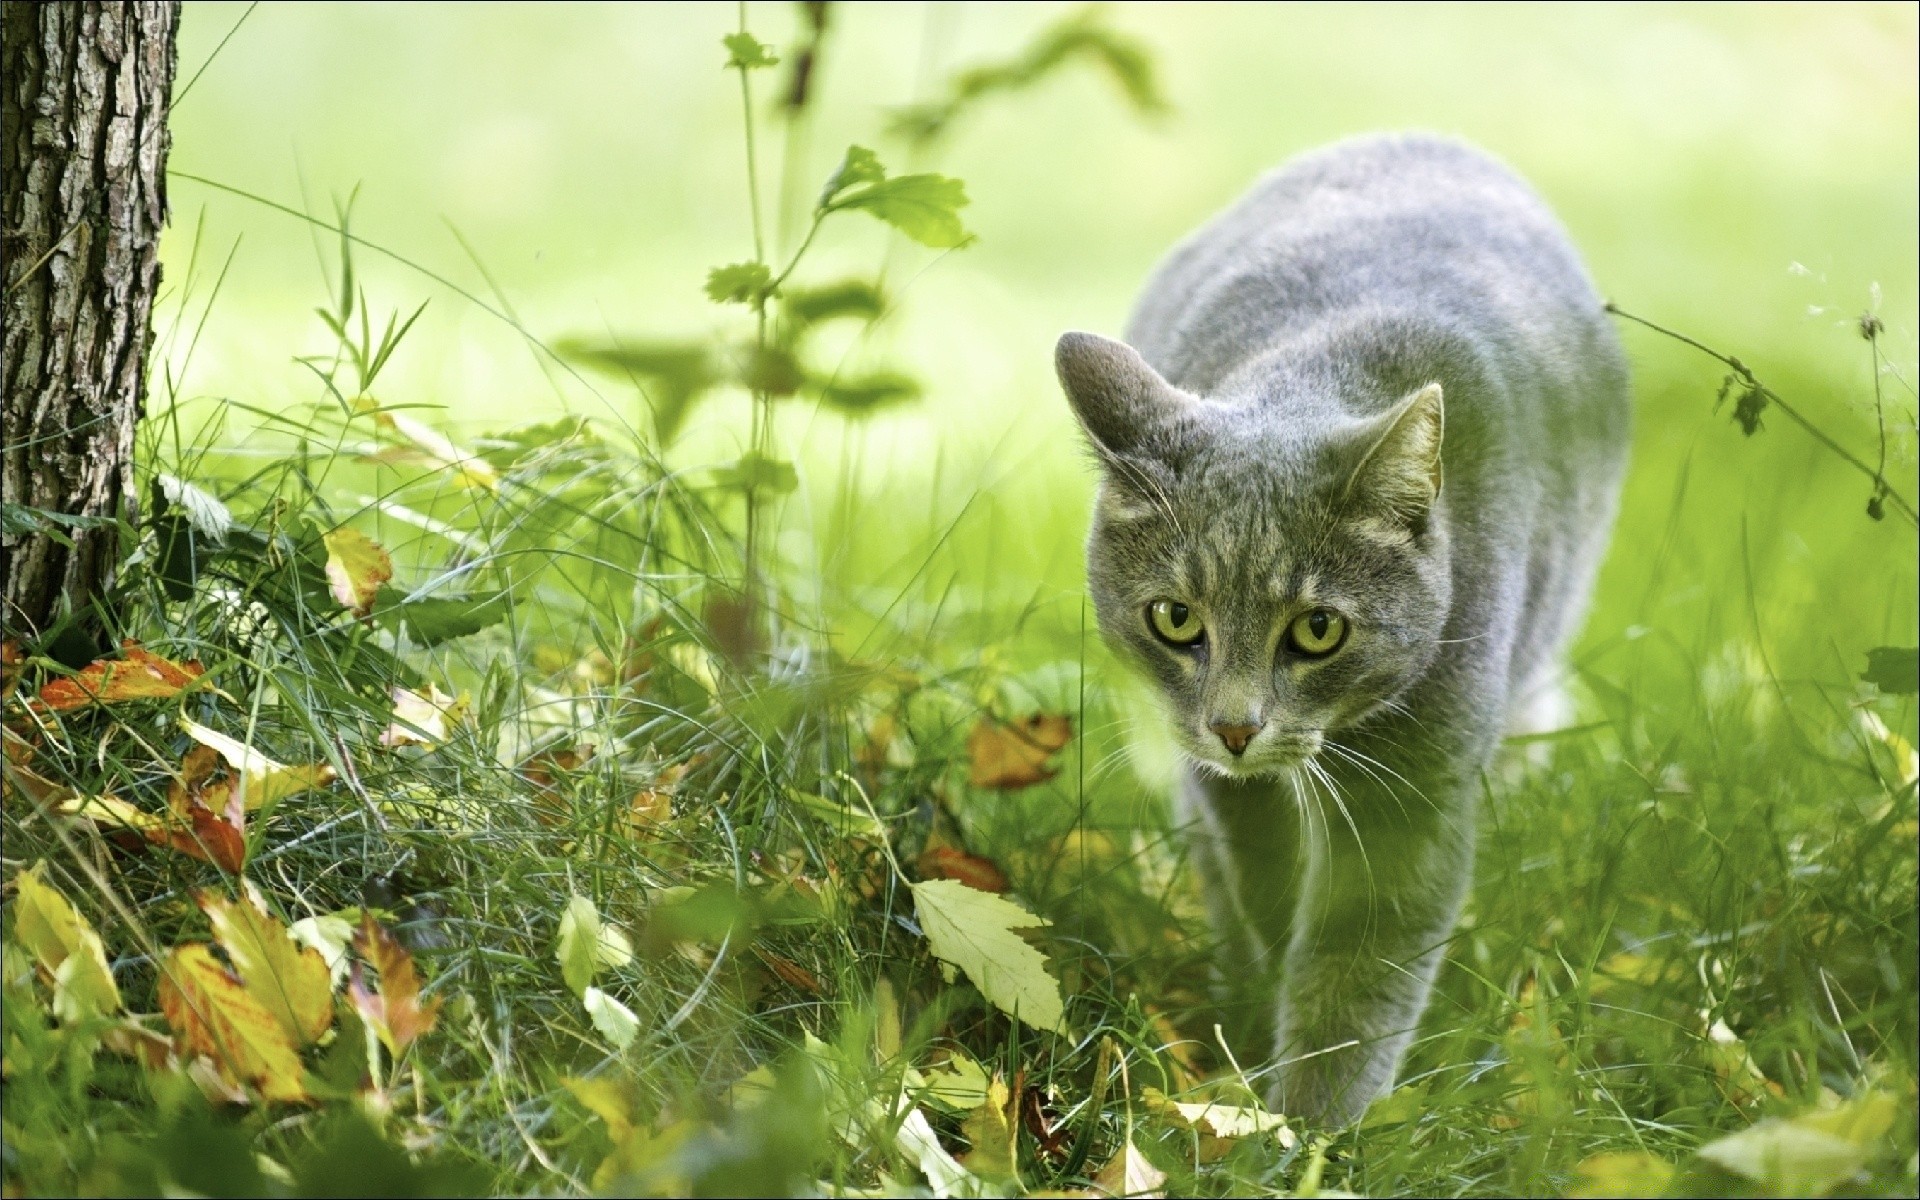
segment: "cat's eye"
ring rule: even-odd
[[[1287,636],[1288,646],[1298,653],[1311,657],[1323,657],[1337,650],[1345,639],[1348,627],[1344,617],[1328,609],[1319,608],[1300,615],[1289,626]]]
[[[1204,633],[1204,624],[1188,605],[1176,600],[1155,600],[1148,608],[1149,624],[1156,635],[1168,643],[1179,646],[1189,646],[1199,641]]]

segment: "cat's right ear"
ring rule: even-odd
[[[1096,451],[1108,458],[1153,457],[1154,448],[1165,444],[1172,427],[1197,401],[1165,380],[1134,349],[1121,342],[1086,332],[1069,332],[1061,336],[1056,347],[1056,368],[1063,390]]]

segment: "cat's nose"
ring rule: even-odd
[[[1210,723],[1210,727],[1233,756],[1239,756],[1243,754],[1247,746],[1263,727],[1262,723],[1239,723],[1216,720]]]

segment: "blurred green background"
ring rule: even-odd
[[[1875,457],[1874,372],[1854,320],[1870,308],[1883,319],[1895,486],[1913,495],[1916,212],[1916,17],[1913,5],[1314,6],[1123,4],[1110,19],[1153,49],[1173,111],[1144,120],[1084,67],[982,108],[926,166],[965,179],[977,245],[941,256],[904,243],[890,250],[904,309],[869,350],[923,378],[926,399],[849,429],[840,419],[789,408],[779,438],[800,460],[804,485],[787,506],[785,557],[831,578],[854,625],[908,589],[944,613],[943,637],[1008,636],[1038,660],[1071,656],[1080,635],[1081,541],[1092,480],[1051,377],[1051,341],[1068,327],[1117,333],[1142,278],[1166,248],[1291,154],[1358,131],[1422,128],[1458,134],[1496,152],[1534,182],[1564,218],[1607,296],[1737,355],[1863,458]],[[729,5],[261,5],[201,75],[196,72],[247,11],[240,4],[187,4],[171,166],[326,217],[356,186],[355,231],[481,294],[493,294],[459,232],[534,335],[703,336],[746,321],[700,295],[707,267],[751,257],[737,86],[718,43],[737,17]],[[1862,515],[1870,488],[1774,413],[1750,441],[1712,403],[1721,374],[1710,361],[1630,327],[1622,334],[1637,367],[1638,442],[1622,518],[1581,659],[1592,675],[1640,695],[1632,681],[1757,686],[1766,672],[1845,686],[1868,646],[1915,641],[1915,543],[1911,527]],[[223,398],[278,411],[321,398],[296,356],[332,345],[313,312],[329,285],[315,232],[286,215],[176,176],[163,349],[185,400]],[[904,169],[906,152],[882,133],[888,107],[932,95],[951,70],[1010,54],[1069,5],[968,3],[835,5],[810,152],[795,176],[809,195],[854,140]],[[596,376],[587,387],[548,368],[513,329],[421,274],[363,255],[375,308],[430,307],[377,390],[383,403],[443,406],[436,419],[465,434],[570,410],[628,425],[644,411],[631,387]],[[694,464],[733,458],[747,434],[744,396],[709,403],[674,459]],[[825,233],[812,279],[872,267],[886,238],[875,223],[846,221]],[[748,16],[763,40],[788,44],[795,6],[756,3]]]

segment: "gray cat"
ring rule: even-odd
[[[1178,801],[1196,834],[1195,857],[1226,955],[1222,973],[1259,1012],[1240,1050],[1276,1062],[1270,1101],[1281,1112],[1343,1124],[1392,1087],[1471,880],[1477,794],[1503,730],[1557,723],[1558,655],[1577,625],[1612,522],[1629,436],[1629,371],[1599,299],[1563,229],[1527,185],[1479,151],[1443,139],[1410,136],[1355,139],[1300,158],[1261,180],[1245,198],[1170,253],[1141,296],[1126,345],[1087,333],[1066,333],[1056,348],[1059,377],[1102,470],[1089,547],[1089,581],[1103,635],[1154,683],[1187,763]]]

